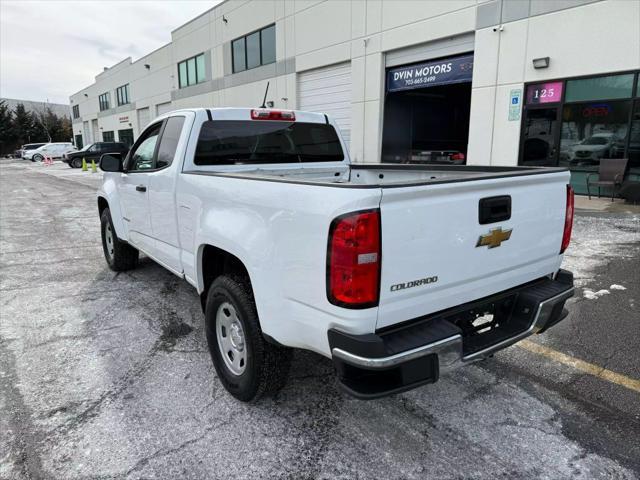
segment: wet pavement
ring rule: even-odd
[[[95,193],[100,174],[83,173],[59,164],[50,167],[0,159],[0,479],[71,478],[361,478],[365,479],[438,478],[454,479],[537,478],[640,478],[640,392],[514,345],[486,361],[444,375],[438,383],[386,399],[362,402],[340,392],[329,361],[312,353],[296,352],[290,382],[277,396],[251,406],[239,403],[226,393],[216,378],[203,335],[203,318],[195,289],[146,258],[135,271],[117,274],[108,269],[102,256]],[[579,289],[565,321],[532,342],[636,380],[640,378],[640,273],[640,215],[624,212],[579,211],[564,267],[575,271]]]

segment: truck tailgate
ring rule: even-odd
[[[437,184],[383,188],[381,203],[382,261],[377,329],[413,319],[512,288],[557,271],[561,262],[560,248],[562,240],[566,205],[566,186],[569,181],[569,172],[557,172]],[[485,198],[510,196],[511,210],[510,219],[481,224],[479,216],[480,201]]]

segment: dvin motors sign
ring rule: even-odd
[[[390,92],[441,85],[468,82],[472,81],[473,61],[473,55],[468,55],[452,58],[390,69],[387,74],[387,91]]]

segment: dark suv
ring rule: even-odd
[[[68,153],[63,157],[63,161],[73,168],[81,168],[83,157],[89,165],[93,159],[97,165],[98,164],[101,156],[106,153],[120,153],[124,157],[128,152],[129,148],[126,144],[118,142],[98,142],[88,145],[81,150]]]

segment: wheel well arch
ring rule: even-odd
[[[109,207],[108,202],[104,197],[99,196],[97,200],[98,203],[99,217],[101,217],[104,210]]]
[[[206,244],[201,247],[202,251],[199,263],[203,288],[201,295],[201,304],[204,312],[208,291],[210,286],[216,278],[222,275],[233,275],[238,276],[246,280],[253,296],[251,280],[248,270],[242,261],[235,255],[227,251],[209,244]]]

